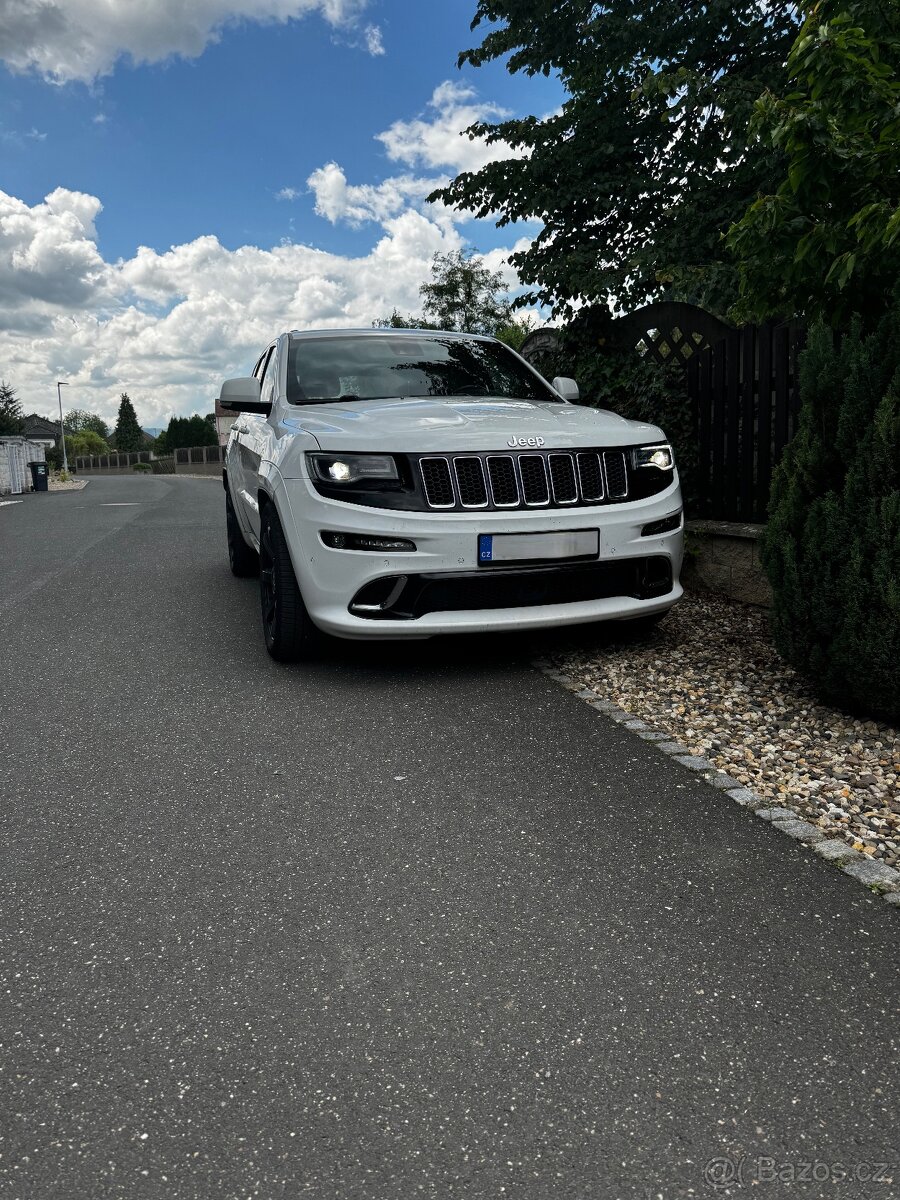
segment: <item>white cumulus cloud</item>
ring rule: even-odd
[[[335,28],[350,31],[356,29],[369,0],[162,0],[0,0],[0,57],[12,71],[34,70],[53,81],[90,81],[109,72],[123,55],[138,63],[157,62],[174,55],[197,58],[225,26],[243,21],[284,22],[317,12]],[[384,53],[379,30],[370,24],[361,31],[362,41],[372,55]]]
[[[350,185],[342,168],[336,162],[331,162],[313,172],[306,181],[315,198],[315,212],[333,223],[344,221],[355,226],[369,221],[382,223],[405,208],[413,201],[421,201],[443,181],[443,177],[425,178],[408,175],[392,177],[376,185]]]
[[[488,162],[516,156],[518,152],[502,141],[489,145],[482,139],[471,139],[461,132],[477,122],[498,120],[510,115],[509,111],[491,102],[479,100],[474,89],[461,83],[446,80],[434,90],[428,106],[433,115],[395,123],[377,137],[385,146],[389,158],[412,167],[445,168],[455,173],[478,170]]]
[[[99,255],[93,223],[102,208],[97,198],[58,189],[34,207],[0,192],[0,375],[16,387],[27,411],[50,412],[56,378],[69,380],[68,402],[114,420],[120,391],[129,391],[144,426],[164,426],[172,414],[210,411],[221,379],[247,370],[266,341],[286,327],[364,327],[396,307],[411,311],[419,305],[418,287],[428,276],[432,256],[464,245],[457,231],[409,208],[384,219],[380,237],[367,254],[354,257],[332,254],[305,245],[283,244],[268,250],[249,245],[230,250],[209,234],[161,253],[143,246],[129,259],[108,263]]]
[[[59,187],[35,206],[0,191],[0,376],[17,387],[26,411],[50,412],[57,378],[69,381],[68,403],[114,420],[120,391],[128,390],[144,427],[165,426],[172,415],[209,412],[222,379],[246,372],[270,337],[287,328],[364,327],[393,310],[418,311],[420,286],[429,276],[433,255],[463,248],[467,215],[424,200],[447,176],[433,171],[475,164],[485,152],[457,135],[464,123],[502,111],[478,100],[470,90],[445,83],[433,93],[428,119],[396,123],[381,137],[392,159],[433,172],[420,175],[413,168],[377,183],[352,184],[339,164],[330,161],[311,174],[304,190],[285,185],[274,198],[292,201],[309,194],[318,214],[331,222],[372,223],[376,230],[369,252],[349,257],[290,242],[267,249],[249,245],[230,250],[209,234],[162,252],[141,246],[129,259],[105,261],[97,244],[96,222],[103,209],[99,198]],[[522,237],[513,246],[491,250],[485,257],[490,268],[502,270],[511,289],[518,283],[507,262],[509,254],[529,243]],[[326,0],[322,8],[337,17],[341,0]]]
[[[376,56],[380,56],[385,54],[385,50],[381,31],[379,27],[371,24],[365,27],[364,33],[364,37],[366,48],[371,55]]]
[[[384,146],[390,159],[414,167],[442,168],[446,173],[421,176],[409,172],[389,177],[377,184],[351,184],[340,164],[331,161],[313,172],[306,181],[315,198],[315,211],[335,225],[341,221],[357,227],[365,222],[381,222],[410,205],[426,212],[431,219],[441,224],[468,221],[469,213],[448,210],[442,205],[425,205],[425,197],[449,181],[450,173],[478,169],[487,162],[514,156],[517,152],[503,142],[488,146],[483,139],[470,139],[461,132],[477,121],[497,119],[507,115],[506,110],[490,102],[479,100],[474,89],[457,83],[444,82],[435,89],[428,103],[429,115],[410,121],[398,121],[376,137]],[[284,188],[277,196],[282,199],[295,199],[300,193],[295,188]]]

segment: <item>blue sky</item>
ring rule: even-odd
[[[209,232],[232,249],[247,242],[270,247],[287,236],[339,252],[360,250],[368,235],[334,227],[316,217],[309,203],[276,201],[276,192],[286,187],[302,188],[309,173],[331,159],[340,162],[360,181],[375,182],[393,173],[383,146],[373,138],[380,131],[423,110],[435,86],[446,79],[469,81],[482,97],[515,111],[546,111],[557,105],[561,93],[555,81],[510,76],[500,65],[457,71],[456,53],[476,40],[469,28],[475,0],[386,0],[369,6],[365,15],[381,29],[382,55],[370,55],[352,33],[336,30],[314,12],[287,25],[244,21],[228,29],[196,59],[172,58],[159,64],[133,66],[126,56],[109,75],[88,83],[49,84],[36,74],[0,73],[0,108],[4,146],[0,187],[32,205],[59,186],[100,196],[105,210],[97,225],[100,249],[106,258],[128,257],[141,243],[160,250]],[[489,226],[479,230],[479,249],[503,242]]]
[[[0,51],[0,376],[16,385],[28,411],[41,408],[55,378],[71,380],[73,404],[113,415],[119,391],[128,389],[145,424],[160,425],[173,413],[204,411],[222,373],[239,370],[279,328],[364,323],[396,306],[413,310],[433,252],[473,245],[499,267],[516,240],[533,234],[533,227],[497,229],[423,203],[432,184],[494,154],[457,137],[458,128],[479,116],[549,112],[563,100],[557,81],[509,75],[501,65],[457,71],[456,53],[480,40],[469,28],[476,0],[195,0],[188,14],[179,0],[121,0],[115,28],[104,0],[21,0],[22,19]]]

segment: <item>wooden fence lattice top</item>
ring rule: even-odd
[[[698,353],[726,337],[732,330],[730,326],[705,310],[692,304],[670,301],[660,301],[645,306],[615,320],[611,326],[611,337],[616,343],[650,355],[663,365],[673,360],[688,363]]]

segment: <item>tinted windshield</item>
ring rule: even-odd
[[[287,399],[293,404],[403,397],[433,397],[484,396],[530,400],[559,401],[559,397],[501,344],[467,339],[384,334],[320,338],[292,338],[288,363]]]

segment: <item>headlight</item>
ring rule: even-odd
[[[655,468],[662,471],[671,471],[674,467],[674,459],[671,447],[667,443],[634,449],[632,452],[633,466],[637,468]]]
[[[339,454],[309,453],[308,458],[314,476],[323,482],[334,485],[351,485],[362,481],[373,480],[398,481],[399,475],[395,461],[391,455],[363,454]]]

